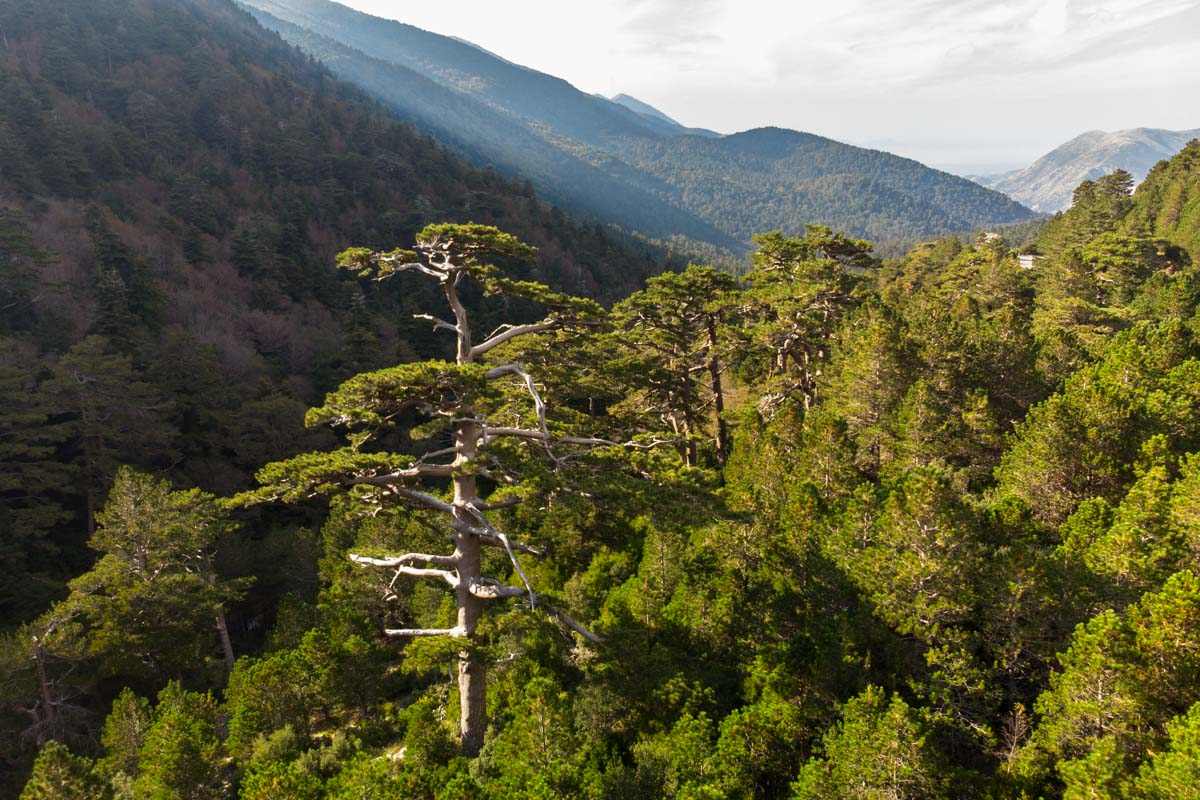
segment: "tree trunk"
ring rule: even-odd
[[[476,757],[482,749],[486,727],[486,667],[473,647],[469,646],[459,652],[459,679],[461,751],[464,756]],[[481,582],[481,543],[476,535],[460,530],[455,534],[458,583],[456,591],[458,607],[457,628],[471,646],[477,641],[477,625],[482,613],[483,600],[471,593],[471,589]],[[478,524],[463,505],[479,505],[475,474],[458,474],[454,479],[455,521],[464,525]],[[457,453],[456,464],[462,466],[476,457],[482,430],[476,423],[461,423],[456,436]]]
[[[471,651],[461,651],[459,661],[459,674],[458,678],[460,695],[461,733],[460,750],[463,756],[470,758],[478,756],[483,747],[486,728],[486,669],[479,656]]]
[[[708,368],[711,378],[711,389],[714,400],[714,409],[716,420],[715,445],[719,462],[723,463],[727,460],[729,452],[729,437],[728,428],[723,415],[725,410],[720,365],[717,354],[717,335],[715,322],[710,316],[707,322],[708,346]]]
[[[478,538],[472,534],[457,533],[459,585],[457,589],[458,615],[458,627],[468,644],[459,654],[458,676],[460,699],[460,714],[461,752],[468,757],[476,757],[482,748],[486,727],[486,669],[477,652],[471,646],[477,642],[476,630],[482,611],[482,600],[470,592],[470,587],[479,583],[481,576],[481,547]]]
[[[91,462],[85,455],[84,467],[82,475],[84,486],[85,499],[86,531],[89,540],[95,533],[95,518],[96,506],[95,491],[93,487],[93,479]]]
[[[225,615],[223,610],[219,606],[215,614],[216,620],[216,626],[218,631],[223,653],[227,676],[232,673],[235,665],[235,657],[228,629]]]
[[[52,695],[45,667],[45,656],[41,643],[35,640],[33,657],[43,709],[40,721],[44,729],[38,733],[38,745],[43,744],[45,739],[50,737],[49,732],[54,730],[57,716],[57,705]]]
[[[685,439],[684,453],[685,466],[690,467],[696,466],[697,461],[697,451],[694,436],[696,429],[695,422],[689,409],[685,407],[682,414],[683,420],[683,432]],[[689,391],[688,396],[692,395]]]

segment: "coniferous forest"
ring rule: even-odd
[[[526,183],[464,164],[223,0],[0,0],[0,796],[19,798],[491,799],[540,798],[1148,798],[1200,798],[1200,141],[1156,167],[1139,187],[1122,171],[1090,181],[1019,250],[998,232],[919,243],[902,257],[881,259],[868,242],[822,226],[759,233],[744,277],[645,246],[620,230],[547,207]]]

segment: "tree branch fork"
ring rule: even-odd
[[[467,588],[472,595],[483,600],[494,600],[521,597],[527,597],[533,609],[540,604],[548,614],[593,643],[602,643],[603,639],[554,606],[544,602],[533,590],[520,566],[514,551],[519,547],[527,552],[541,554],[526,546],[511,542],[505,535],[487,523],[487,527],[473,533],[485,540],[491,540],[507,550],[515,570],[522,579],[524,586],[507,585],[487,577],[471,581]],[[438,555],[412,552],[400,555],[379,558],[352,553],[348,556],[350,561],[360,566],[393,569],[394,573],[388,588],[389,594],[393,591],[396,581],[402,576],[442,580],[452,589],[457,589],[462,582],[457,569],[459,561],[458,555]],[[385,636],[394,637],[448,636],[454,638],[468,638],[468,631],[458,626],[444,629],[384,629]]]

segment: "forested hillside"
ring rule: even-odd
[[[1013,200],[966,180],[887,153],[854,147],[819,136],[780,129],[759,129],[723,137],[685,130],[671,122],[580,91],[560,79],[509,62],[462,41],[364,14],[328,0],[245,0],[259,21],[329,65],[335,73],[364,87],[402,117],[452,143],[470,159],[530,177],[539,191],[567,207],[617,223],[627,229],[701,253],[743,255],[753,233],[766,229],[800,230],[807,223],[823,224],[878,241],[941,235],[1030,219],[1034,213]]]
[[[369,366],[441,351],[424,321],[410,319],[427,298],[418,284],[367,290],[328,269],[335,254],[350,243],[382,245],[407,239],[431,221],[472,219],[501,224],[539,246],[541,258],[520,268],[530,276],[573,291],[611,299],[624,295],[661,264],[647,254],[622,247],[597,226],[579,224],[540,204],[528,188],[466,166],[432,141],[395,123],[371,101],[279,41],[227,1],[39,3],[7,0],[0,5],[0,368],[0,570],[0,614],[8,625],[37,614],[91,558],[83,543],[119,463],[170,473],[177,482],[227,492],[244,485],[255,468],[312,440],[302,429],[302,409],[341,379]]]
[[[1084,180],[1093,180],[1120,169],[1127,171],[1138,181],[1142,181],[1156,164],[1177,154],[1186,143],[1200,135],[1200,130],[1170,130],[1146,128],[1117,131],[1089,131],[1057,147],[1026,168],[998,175],[979,176],[974,179],[981,184],[1001,192],[1034,209],[1046,213],[1053,213],[1070,208],[1073,190]]]
[[[658,262],[541,205],[525,188],[467,166],[390,118],[224,0],[0,0],[0,744],[0,796],[37,800],[144,798],[376,799],[689,798],[1192,798],[1200,781],[1200,141],[1154,170],[1134,193],[1127,172],[1088,181],[1038,235],[1029,270],[1000,236],[925,241],[899,259],[879,260],[869,242],[820,226],[756,235],[749,275]]]
[[[732,252],[738,249],[738,241],[694,215],[665,203],[652,186],[645,186],[634,170],[607,157],[592,158],[600,152],[582,145],[566,149],[507,113],[477,100],[453,86],[445,86],[406,65],[367,55],[324,35],[325,26],[310,30],[253,10],[259,20],[325,64],[340,77],[359,86],[381,100],[397,118],[410,122],[451,146],[468,159],[490,166],[507,175],[520,175],[551,200],[663,241],[678,237]],[[453,41],[456,52],[477,52],[473,47]],[[617,121],[636,127],[623,114]]]
[[[1126,226],[1133,231],[1146,233],[1165,238],[1184,247],[1192,254],[1200,253],[1200,139],[1193,139],[1176,157],[1161,162],[1153,168],[1138,191],[1138,200],[1130,215]]]

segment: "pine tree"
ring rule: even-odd
[[[801,770],[793,789],[793,800],[883,800],[887,798],[910,798],[914,800],[930,800],[947,796],[943,767],[936,752],[927,740],[928,734],[914,710],[898,697],[888,699],[884,691],[870,686],[865,692],[847,702],[842,710],[842,719],[823,737],[823,757],[808,762]]]
[[[86,525],[89,536],[93,531],[95,511],[122,463],[133,463],[145,467],[163,467],[171,462],[176,431],[164,420],[168,407],[152,386],[141,379],[130,358],[113,352],[108,341],[99,336],[90,336],[76,343],[54,366],[52,375],[45,388],[53,393],[65,419],[59,423],[59,433],[72,449],[73,461],[78,464],[79,484],[78,494],[86,499]]]
[[[761,385],[761,411],[772,412],[794,394],[808,407],[814,400],[818,378],[831,353],[832,338],[844,317],[861,302],[862,276],[879,264],[871,255],[869,242],[851,239],[821,226],[808,226],[804,237],[788,238],[776,231],[754,237],[759,249],[753,254],[754,268],[747,277],[752,287],[745,298],[750,346],[741,372]]]
[[[54,401],[37,386],[38,360],[18,359],[14,364],[0,366],[0,617],[9,620],[24,620],[46,607],[50,594],[60,586],[60,543],[55,540],[55,533],[74,516],[70,507],[70,488],[75,478],[73,466],[63,463],[58,449],[66,442],[66,433],[51,423],[51,415],[55,412]],[[23,350],[14,341],[0,339],[0,346],[15,356]]]
[[[88,545],[103,555],[93,568],[70,583],[72,593],[66,602],[76,604],[87,620],[90,649],[111,671],[135,676],[149,668],[151,675],[170,677],[181,676],[203,668],[209,654],[221,652],[227,672],[233,670],[234,656],[225,617],[226,607],[240,595],[245,582],[221,580],[213,563],[217,542],[232,529],[213,497],[197,490],[172,491],[166,482],[121,467],[103,510],[97,514],[97,528]]]
[[[614,307],[612,320],[621,332],[625,351],[634,354],[629,376],[631,396],[623,403],[662,421],[654,426],[672,430],[687,466],[697,462],[696,442],[704,434],[708,419],[712,419],[712,441],[719,462],[726,460],[730,445],[723,380],[730,354],[725,340],[738,303],[734,276],[710,267],[691,265],[682,273],[667,273],[647,280],[647,287]]]
[[[34,769],[20,796],[20,800],[105,800],[111,796],[111,792],[93,769],[93,765],[88,759],[74,755],[66,746],[51,740],[41,751],[34,765]]]
[[[163,800],[184,797],[200,800],[219,800],[229,795],[228,777],[225,773],[224,751],[218,735],[219,707],[211,695],[185,691],[178,683],[172,682],[159,693],[154,722],[146,733],[139,755],[140,774],[133,785],[135,796]]]
[[[514,541],[492,523],[487,512],[519,502],[519,496],[504,491],[502,500],[486,499],[489,485],[518,482],[511,471],[517,464],[543,461],[552,469],[578,457],[580,449],[611,446],[613,442],[563,430],[534,378],[518,363],[495,358],[514,339],[595,323],[601,314],[595,303],[551,292],[545,286],[504,278],[491,259],[529,259],[534,251],[509,235],[482,225],[434,225],[417,236],[417,252],[352,249],[339,256],[339,265],[380,280],[411,271],[436,280],[452,312],[453,322],[422,314],[455,338],[455,362],[433,361],[401,365],[351,378],[308,415],[309,425],[333,424],[350,428],[349,446],[336,452],[309,454],[267,466],[258,475],[264,486],[252,498],[297,501],[313,495],[349,491],[368,507],[394,502],[447,517],[455,552],[448,555],[413,553],[382,557],[352,554],[350,559],[364,566],[394,569],[396,579],[405,575],[442,581],[454,591],[457,623],[445,629],[399,628],[385,631],[395,637],[446,636],[457,648],[462,751],[470,756],[480,752],[486,728],[486,676],[478,629],[486,601],[523,597],[591,640],[598,639],[538,596],[527,579],[517,554],[539,554],[537,549]],[[483,340],[476,339],[462,294],[473,280],[489,295],[529,300],[549,308],[549,315],[537,323],[503,325]],[[416,457],[378,451],[374,442],[385,440],[409,412],[426,417],[430,424],[409,432],[416,438],[441,437],[451,442]],[[495,547],[508,556],[518,585],[507,585],[483,574],[483,547]],[[446,500],[436,494],[439,481],[449,481],[452,493]]]

